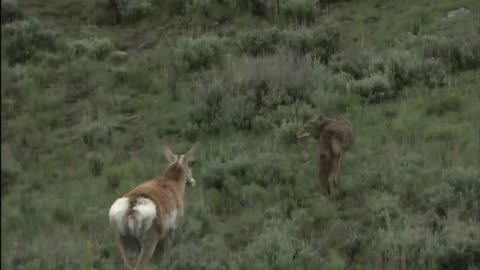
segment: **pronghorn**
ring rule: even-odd
[[[319,173],[321,183],[328,194],[331,194],[333,186],[337,184],[343,158],[345,154],[351,147],[354,141],[354,134],[352,124],[350,121],[344,118],[336,119],[328,118],[322,115],[313,115],[296,134],[297,139],[311,136],[312,137],[319,141],[320,147],[320,168]]]
[[[197,143],[185,154],[176,156],[168,145],[164,146],[164,154],[170,163],[161,177],[141,184],[114,202],[109,211],[109,217],[110,223],[115,233],[123,262],[127,269],[131,269],[131,265],[128,259],[126,250],[128,245],[131,241],[139,243],[141,248],[139,257],[133,269],[136,270],[143,270],[150,260],[155,250],[157,243],[162,240],[166,249],[171,245],[179,218],[183,217],[184,207],[183,202],[185,187],[187,183],[194,186],[196,182],[192,176],[190,165],[193,161]]]

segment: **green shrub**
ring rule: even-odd
[[[228,247],[222,238],[217,236],[210,236],[203,239],[197,243],[193,242],[186,242],[186,243],[174,246],[162,259],[159,267],[162,269],[169,269],[186,270],[190,269],[207,270],[217,270],[230,269],[230,256],[228,252]]]
[[[307,213],[308,218],[303,226],[307,226],[310,230],[314,228],[320,228],[323,230],[327,230],[328,227],[333,224],[338,218],[339,213],[338,208],[335,202],[324,201],[320,202],[312,202],[307,208]]]
[[[271,54],[279,50],[281,47],[286,48],[300,55],[310,54],[314,57],[319,59],[324,62],[328,62],[332,55],[338,50],[339,42],[339,33],[336,25],[327,25],[313,28],[315,29],[290,30],[282,31],[276,28],[272,28],[238,33],[236,39],[236,44],[239,52],[254,56]]]
[[[269,14],[269,10],[273,9],[272,8],[272,4],[267,1],[257,0],[234,0],[236,3],[237,9],[238,9],[242,11],[248,11],[252,14],[263,18],[267,18]]]
[[[111,143],[112,139],[113,129],[112,123],[107,123],[103,121],[94,121],[87,124],[81,129],[81,138],[84,144],[91,149],[98,149],[102,145]]]
[[[479,262],[478,255],[480,254],[478,251],[479,246],[478,242],[479,232],[474,225],[457,220],[456,222],[446,227],[439,233],[434,234],[428,228],[412,224],[409,222],[397,229],[389,230],[382,230],[377,233],[372,247],[377,251],[378,260],[377,267],[384,269],[390,269],[397,268],[402,265],[409,265],[414,268],[434,270],[447,269],[470,269]]]
[[[276,140],[281,143],[283,144],[290,145],[295,143],[298,141],[295,136],[294,134],[302,127],[303,123],[299,121],[294,122],[290,122],[284,121],[281,125],[276,127],[274,131],[274,135]]]
[[[458,169],[456,170],[451,170],[444,173],[442,177],[446,183],[450,185],[453,189],[455,193],[454,197],[457,201],[458,208],[467,216],[480,220],[480,216],[477,215],[475,211],[479,210],[480,204],[480,200],[477,198],[480,198],[480,183],[478,180],[480,176],[480,172],[477,170],[464,170]]]
[[[303,23],[312,23],[315,19],[315,15],[317,8],[316,4],[317,0],[288,0],[280,5],[280,11],[283,16],[288,20],[292,20],[296,22]]]
[[[281,45],[301,55],[310,54],[324,62],[328,62],[332,55],[338,50],[339,44],[339,34],[338,29],[334,26],[324,26],[320,27],[317,27],[312,30],[307,29],[286,31],[282,32],[281,41]]]
[[[428,104],[426,108],[426,114],[429,115],[434,115],[441,116],[449,112],[457,112],[461,110],[462,108],[463,102],[462,98],[458,95],[454,94],[448,94],[437,99]]]
[[[333,54],[338,51],[339,47],[340,34],[337,25],[328,25],[326,26],[318,27],[314,29],[311,33],[313,42],[313,47],[316,48],[312,50],[313,55],[318,58],[323,62],[327,63]]]
[[[151,89],[154,84],[154,79],[152,74],[145,65],[133,64],[134,65],[129,65],[125,68],[118,69],[114,71],[115,80],[121,84],[125,84],[135,89],[143,92],[147,92]]]
[[[379,73],[375,73],[370,76],[363,79],[357,81],[353,81],[350,86],[351,90],[355,93],[366,99],[369,102],[378,102],[387,99],[391,98],[395,95],[391,87],[390,82],[387,77],[383,74]]]
[[[293,181],[293,172],[288,170],[286,165],[287,159],[278,155],[262,155],[257,157],[240,156],[227,162],[223,162],[219,160],[215,160],[207,164],[202,171],[202,174],[204,178],[204,184],[206,188],[212,188],[221,189],[225,187],[225,182],[231,180],[241,185],[247,185],[254,183],[265,188],[273,184],[280,183],[287,183]]]
[[[122,21],[131,21],[139,19],[147,15],[152,9],[152,4],[151,0],[112,0],[115,4],[113,8],[117,8],[116,12],[119,14]]]
[[[200,104],[191,111],[191,122],[207,132],[214,133],[231,127],[243,130],[251,130],[253,119],[269,113],[278,107],[287,104],[308,102],[312,91],[312,66],[306,58],[296,58],[293,54],[286,53],[258,58],[244,58],[239,61],[236,60],[227,64],[223,71],[224,77],[222,81],[217,83],[202,95]]]
[[[85,56],[98,59],[102,59],[106,57],[110,53],[113,48],[112,42],[107,38],[86,38],[88,39],[75,40],[68,42],[67,45],[70,54],[76,57],[81,56]]]
[[[267,131],[271,130],[273,126],[273,123],[272,123],[270,118],[264,115],[258,115],[254,116],[251,122],[251,130],[257,134],[263,134]]]
[[[193,14],[197,18],[203,18],[212,21],[221,23],[229,20],[233,17],[236,16],[235,11],[235,5],[234,1],[230,0],[224,1],[226,0],[204,0],[200,1],[194,1],[189,8],[189,12]]]
[[[174,52],[175,58],[175,66],[182,71],[191,71],[203,68],[208,68],[214,64],[220,63],[223,58],[224,50],[224,46],[223,42],[220,38],[211,36],[213,37],[204,37],[196,39],[183,39],[178,42]]]
[[[461,48],[460,53],[461,51],[461,65],[462,69],[476,69],[480,68],[480,39],[478,36],[474,36],[469,39],[465,42]]]
[[[208,133],[217,133],[223,129],[227,128],[224,124],[222,110],[224,110],[224,101],[227,97],[226,90],[221,87],[221,85],[214,85],[211,87],[206,89],[202,94],[201,98],[201,102],[190,111],[190,120],[192,127],[198,128]]]
[[[1,188],[5,188],[3,189],[2,194],[9,188],[14,185],[21,172],[22,167],[20,163],[17,159],[13,154],[9,146],[2,143],[1,152]]]
[[[414,48],[420,48],[420,51],[423,56],[429,58],[435,58],[440,60],[453,71],[469,69],[474,69],[480,67],[480,38],[474,36],[464,39],[456,39],[438,36],[425,36],[420,38],[414,39],[406,46]]]
[[[297,102],[290,105],[279,105],[275,110],[266,112],[265,116],[269,119],[269,123],[277,126],[281,126],[284,122],[292,123],[301,122],[305,121],[315,113],[315,111],[311,106],[306,103],[302,102]]]
[[[424,190],[422,197],[426,199],[424,207],[427,209],[441,209],[446,210],[452,208],[456,206],[454,188],[447,183],[440,183],[432,186]]]
[[[22,20],[13,22],[5,25],[2,30],[3,30],[5,42],[5,49],[9,62],[13,63],[26,61],[34,57],[39,50],[50,50],[55,48],[55,35],[51,30],[47,29],[36,19],[29,19],[27,20]]]
[[[385,72],[390,82],[391,86],[393,90],[398,91],[402,89],[407,86],[411,85],[419,79],[421,75],[422,61],[414,54],[410,53],[406,51],[395,51],[389,54],[385,60]]]
[[[23,17],[23,14],[16,0],[2,0],[1,3],[1,24],[9,23],[20,19]]]
[[[358,80],[367,77],[373,73],[378,72],[383,72],[383,63],[376,57],[370,53],[364,52],[345,54],[339,54],[334,56],[331,62],[329,62],[329,67],[335,72],[339,73],[344,72],[352,75],[354,79]]]
[[[399,198],[386,193],[382,193],[378,194],[374,194],[369,197],[368,202],[369,207],[373,224],[378,227],[387,229],[391,228],[394,222],[401,214],[400,209]]]
[[[193,241],[196,239],[200,239],[212,232],[211,231],[211,216],[206,204],[202,199],[196,199],[194,203],[187,203],[186,205],[187,209],[184,211],[189,214],[186,215],[184,221],[178,231],[176,242],[179,243]]]
[[[428,87],[436,87],[443,86],[447,83],[446,79],[447,77],[447,73],[446,66],[440,61],[436,59],[428,58],[430,59],[424,59],[422,64],[420,73],[421,79]]]
[[[460,48],[458,44],[458,41],[444,37],[426,36],[421,41],[421,51],[425,57],[429,57],[441,59],[454,68],[458,68],[461,64],[461,55]]]
[[[245,32],[241,32],[237,34],[236,39],[236,43],[238,50],[242,53],[248,54],[254,56],[269,54],[273,53],[277,49],[277,45],[281,39],[281,31],[276,28],[269,28],[271,29],[256,30]]]
[[[101,155],[95,153],[87,156],[88,165],[89,169],[93,176],[97,177],[102,175],[104,165],[104,161]]]
[[[273,220],[264,224],[264,229],[261,234],[236,257],[232,261],[235,266],[231,269],[250,269],[254,270],[267,269],[276,269],[280,270],[293,269],[306,269],[304,270],[319,269],[324,263],[323,258],[309,246],[305,245],[304,243],[294,236],[295,231],[290,227],[294,227],[290,223]]]
[[[182,15],[186,12],[188,3],[190,1],[186,0],[167,0],[166,3],[166,7],[167,5],[169,15]]]

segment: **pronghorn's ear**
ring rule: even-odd
[[[165,156],[169,162],[174,162],[175,158],[170,146],[168,144],[163,146]]]
[[[197,141],[184,156],[186,162],[189,163],[193,161],[194,161],[195,157],[195,153],[198,147],[199,143]]]

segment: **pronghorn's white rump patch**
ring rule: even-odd
[[[177,210],[173,210],[165,216],[165,218],[162,223],[163,223],[164,228],[167,232],[167,230],[176,229],[177,223]]]
[[[156,217],[156,208],[154,202],[149,199],[142,197],[138,197],[136,203],[136,205],[134,206],[132,215],[128,218],[132,220],[133,226],[129,225],[131,235],[139,239],[151,228],[153,222]]]
[[[128,233],[125,231],[126,227],[124,225],[125,220],[125,216],[129,206],[129,199],[127,198],[118,198],[112,205],[109,211],[109,215],[110,223],[114,230],[115,230],[122,235],[126,235]]]
[[[110,209],[110,222],[114,228],[123,236],[131,236],[139,239],[151,228],[153,221],[156,217],[156,208],[154,203],[149,199],[143,197],[139,197],[134,204],[133,210],[130,215],[126,215],[130,203],[128,198],[123,198],[117,199]]]

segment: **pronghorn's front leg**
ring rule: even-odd
[[[163,249],[164,253],[166,252],[172,247],[175,235],[175,229],[172,229],[168,231],[166,236],[163,242]]]
[[[160,235],[157,230],[153,227],[143,236],[143,238],[141,241],[141,250],[140,255],[135,265],[134,270],[144,270],[154,253],[157,244],[160,238]]]

